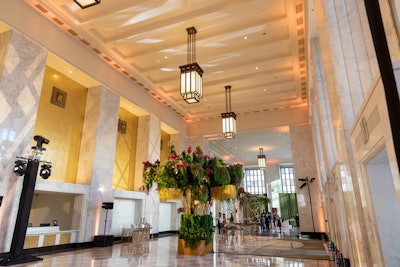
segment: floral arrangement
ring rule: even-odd
[[[143,162],[144,166],[143,176],[147,191],[151,188],[154,182],[157,182],[158,190],[166,188],[176,188],[181,190],[183,196],[188,197],[187,194],[190,194],[190,202],[205,204],[211,201],[210,192],[210,187],[230,185],[239,186],[242,178],[242,166],[239,164],[228,166],[220,159],[216,157],[211,157],[203,153],[199,146],[194,150],[190,147],[178,155],[172,145],[170,154],[166,163],[161,166],[159,160],[152,164],[149,161]]]
[[[153,164],[148,161],[145,162],[143,162],[144,168],[143,172],[143,176],[146,187],[147,190],[151,190],[150,189],[157,178],[157,171],[160,164],[159,160],[154,163]]]
[[[206,245],[212,242],[212,235],[214,230],[212,216],[206,214],[206,207],[212,205],[211,190],[217,187],[226,186],[226,188],[219,188],[219,190],[226,189],[240,186],[243,173],[241,164],[228,166],[220,159],[216,157],[212,158],[204,153],[199,146],[194,150],[190,147],[178,155],[172,145],[170,154],[165,164],[160,164],[159,160],[153,164],[148,161],[143,162],[144,166],[143,176],[145,185],[148,191],[156,181],[160,195],[160,200],[173,189],[179,189],[182,194],[182,198],[185,214],[181,214],[181,224],[179,233],[179,237],[185,241],[185,246],[192,248],[196,247],[200,240],[205,240]],[[203,215],[193,214],[194,209],[202,210]],[[228,192],[229,198],[236,198],[236,189],[234,193]]]

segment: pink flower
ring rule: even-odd
[[[185,162],[181,162],[183,163],[181,165],[184,170],[187,170],[187,166]]]

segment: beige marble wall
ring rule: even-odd
[[[135,183],[135,189],[143,185],[143,162],[147,161],[154,162],[160,158],[161,123],[159,119],[151,115],[139,117],[138,126],[136,158]],[[155,183],[146,196],[142,212],[143,216],[149,224],[150,223],[152,228],[150,232],[152,234],[158,233],[159,215],[159,197],[156,184]]]
[[[176,151],[179,152],[184,150],[187,149],[188,145],[187,144],[187,139],[182,134],[178,133],[179,134],[172,134],[170,135],[170,139],[171,145],[174,145]]]
[[[345,257],[350,258],[352,266],[372,266],[374,252],[379,250],[373,236],[369,217],[371,207],[366,207],[367,203],[365,197],[365,182],[357,168],[357,163],[354,159],[354,151],[351,142],[351,131],[356,123],[356,118],[360,112],[378,74],[377,63],[363,1],[340,0],[336,1],[319,0],[315,2],[315,12],[317,19],[318,31],[317,38],[311,41],[311,55],[314,78],[312,85],[311,99],[313,131],[316,143],[320,145],[322,149],[317,150],[317,157],[320,175],[326,175],[326,179],[322,179],[321,189],[325,206],[325,213],[328,217],[327,225],[330,237],[334,241]],[[396,47],[398,47],[398,39],[394,38],[393,27],[388,1],[379,1],[381,5],[385,24],[390,27],[385,30],[389,35],[389,44],[395,44],[394,39],[397,39]],[[392,55],[398,56],[398,49],[392,49]]]
[[[92,241],[94,235],[108,234],[112,223],[112,210],[106,210],[102,209],[102,202],[113,202],[112,182],[115,156],[118,123],[119,103],[119,96],[103,86],[99,87],[89,88],[83,130],[79,165],[78,163],[77,183],[89,185],[89,193],[79,200],[75,200],[82,206],[76,212],[80,213],[79,216],[74,216],[75,219],[79,218],[79,229],[80,231],[78,241],[81,242]],[[107,225],[104,223],[107,215]]]
[[[365,238],[370,245],[370,261],[377,265],[396,266],[400,264],[400,260],[397,256],[397,252],[400,248],[397,241],[393,239],[393,234],[399,225],[400,208],[399,201],[400,186],[399,171],[395,154],[393,144],[383,85],[381,79],[377,77],[356,121],[352,130],[352,142],[356,164],[357,174],[363,186],[361,193],[363,197],[363,208],[368,226],[370,230]],[[400,74],[399,67],[395,65],[395,74],[398,81]],[[387,218],[386,214],[392,214]]]
[[[297,197],[300,222],[300,230],[303,232],[326,232],[324,221],[326,220],[323,216],[321,197],[319,187],[320,179],[319,181],[312,137],[311,127],[308,123],[304,125],[297,125],[291,126],[290,132],[292,149],[293,165],[295,172],[296,191]],[[301,189],[299,187],[303,182],[297,180],[300,178],[316,178],[313,182],[309,184],[309,192],[307,185]]]
[[[209,142],[205,137],[201,136],[197,136],[195,137],[191,137],[187,139],[188,143],[187,147],[182,150],[186,150],[189,146],[191,146],[193,150],[198,146],[200,147],[205,154],[209,154]]]
[[[9,31],[0,34],[0,48],[1,52],[0,63],[1,67],[0,80],[0,134],[2,137],[0,149],[0,196],[4,196],[0,212],[0,252],[8,251],[10,247],[16,218],[18,212],[19,198],[22,187],[23,177],[19,177],[14,174],[12,170],[16,156],[28,156],[33,139],[33,132],[37,111],[45,67],[47,52],[23,36],[14,31]]]

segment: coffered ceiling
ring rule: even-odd
[[[85,46],[138,85],[149,94],[189,123],[203,122],[220,118],[220,114],[226,111],[225,94],[225,85],[231,85],[232,110],[240,117],[244,118],[249,115],[300,109],[304,110],[308,105],[306,54],[306,9],[305,0],[134,0],[104,0],[98,5],[83,9],[71,0],[26,0],[32,7],[78,40]],[[291,160],[289,127],[276,127],[272,129],[259,129],[244,133],[233,141],[227,142],[219,137],[212,140],[211,149],[215,151],[230,151],[231,158],[244,163],[255,162],[259,147],[263,146],[268,158],[268,153],[279,162],[286,162]],[[203,78],[204,95],[201,103],[187,104],[179,94],[180,78],[179,66],[187,63],[187,28],[193,26],[197,29],[196,42],[196,60],[204,71]],[[272,139],[274,144],[268,143],[270,134],[277,137]],[[271,151],[266,148],[276,146],[276,155]],[[277,145],[282,143],[286,144],[285,148]]]

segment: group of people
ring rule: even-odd
[[[269,231],[272,227],[274,228],[278,228],[281,232],[282,225],[282,221],[280,217],[277,213],[277,212],[272,213],[263,211],[261,215],[260,222],[261,230],[262,232]],[[221,229],[227,226],[227,218],[225,213],[223,213],[223,215],[220,211],[218,214],[217,221],[218,233],[221,234]],[[234,223],[234,217],[232,213],[229,219],[229,223]],[[298,224],[298,216],[296,216],[296,221]]]
[[[226,215],[225,213],[221,214],[219,211],[217,221],[218,233],[221,234],[221,229],[227,225],[227,220]],[[234,223],[234,217],[232,213],[231,212],[231,217],[229,218],[229,222],[232,223]]]
[[[270,212],[266,213],[265,210],[261,215],[260,224],[262,233],[263,232],[268,231],[270,230],[270,226],[271,224],[271,228],[273,224],[273,228],[279,228],[281,231],[282,223],[280,216],[275,212],[272,215]]]

